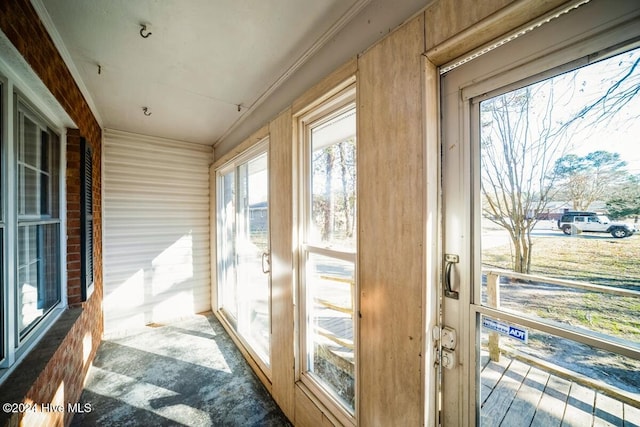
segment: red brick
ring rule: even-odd
[[[69,235],[67,240],[67,244],[70,245],[79,245],[81,244],[81,240],[79,234],[75,235]]]

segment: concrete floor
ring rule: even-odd
[[[213,314],[207,313],[167,325],[148,327],[139,334],[103,341],[89,373],[87,383],[80,402],[87,410],[74,416],[71,426],[275,426],[292,426],[288,421],[249,366]]]

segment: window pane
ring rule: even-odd
[[[640,278],[640,241],[637,236],[640,193],[640,152],[637,147],[640,76],[640,49],[635,49],[490,97],[482,96],[479,106],[479,142],[482,212],[482,268],[480,304],[513,315],[512,319],[533,320],[559,329],[557,333],[542,333],[530,327],[483,318],[482,351],[488,350],[492,361],[487,366],[509,367],[502,377],[511,377],[511,367],[521,362],[521,378],[545,378],[539,368],[544,368],[548,384],[559,383],[553,377],[561,371],[565,385],[546,388],[534,415],[562,419],[564,407],[560,401],[554,403],[544,397],[573,386],[588,378],[584,392],[596,397],[601,389],[611,395],[640,392],[640,363],[625,356],[622,348],[637,352],[640,344],[640,330],[638,321]],[[519,392],[508,397],[498,389],[481,388],[481,419],[485,425],[513,425],[507,408],[521,408],[530,404],[531,396]],[[570,333],[589,338],[603,351],[565,337]],[[482,370],[481,382],[496,373]],[[494,415],[505,417],[505,421],[489,418]],[[567,400],[567,414],[570,409],[572,397]],[[618,344],[617,350],[607,343]]]
[[[49,140],[50,136],[47,132],[41,132],[40,157],[40,169],[44,172],[50,172],[51,170],[52,164],[50,156],[51,144]]]
[[[40,215],[41,201],[41,191],[40,172],[41,162],[40,157],[42,145],[39,137],[40,131],[36,124],[23,114],[21,114],[21,122],[22,128],[19,134],[18,153],[19,175],[19,190],[18,194],[19,200],[19,215]]]
[[[218,176],[218,222],[219,228],[218,239],[218,264],[220,272],[218,278],[218,289],[219,299],[225,316],[252,355],[262,362],[267,370],[270,364],[270,342],[271,336],[270,313],[270,276],[268,271],[269,249],[268,218],[268,159],[266,143],[255,147],[256,153],[246,160],[240,159],[224,168],[227,172]]]
[[[353,414],[354,410],[355,385],[354,352],[354,316],[355,268],[353,263],[315,254],[309,254],[307,261],[306,286],[307,304],[307,359],[308,371],[314,375],[330,393],[337,397]]]
[[[18,287],[17,291],[18,303],[18,309],[19,331],[21,331],[33,321],[39,317],[42,313],[38,308],[38,269],[39,261],[37,255],[37,226],[27,226],[19,228],[18,245]]]
[[[19,161],[35,168],[40,168],[40,151],[41,147],[39,143],[39,136],[40,132],[36,124],[27,117],[22,114],[23,132],[22,136],[23,140],[21,144],[19,144],[20,149],[19,152]]]
[[[221,306],[227,312],[235,318],[237,318],[237,299],[235,257],[236,252],[235,245],[235,220],[236,216],[235,193],[235,173],[232,171],[222,176],[220,180],[220,190],[218,211],[219,225],[219,252],[218,256],[220,292],[221,298]]]
[[[268,183],[267,154],[264,153],[237,167],[238,183],[238,205],[236,247],[237,264],[238,322],[236,329],[262,361],[268,366],[270,362],[270,277],[265,272],[265,256],[269,251],[268,228]]]
[[[482,262],[487,284],[482,293],[483,305],[501,308],[538,320],[566,323],[590,332],[611,335],[638,343],[640,338],[637,320],[638,301],[599,289],[578,287],[557,280],[580,281],[601,286],[637,291],[640,283],[638,260],[637,218],[640,211],[640,153],[636,143],[640,125],[636,119],[640,106],[640,73],[637,69],[640,59],[640,47],[632,50],[484,100],[480,102],[480,139],[482,208],[483,212]],[[511,276],[503,270],[534,275],[535,279]],[[530,298],[534,293],[541,298]]]
[[[50,309],[60,300],[59,247],[59,224],[19,225],[18,242],[18,272],[17,295],[18,321],[18,331],[22,336]]]
[[[39,173],[32,169],[21,165],[20,170],[20,189],[19,196],[21,200],[20,207],[21,205],[21,210],[20,214],[25,215],[40,215],[40,186]]]
[[[40,186],[41,190],[40,205],[40,214],[45,215],[50,214],[51,210],[52,200],[54,199],[54,195],[51,192],[51,180],[49,175],[41,172],[40,177]]]
[[[18,195],[19,205],[19,214],[25,216],[43,216],[57,218],[59,214],[59,139],[53,132],[44,132],[26,117],[22,116],[24,129],[20,137],[19,145],[18,172],[19,190]]]
[[[247,169],[248,178],[247,187],[247,200],[249,212],[244,215],[245,222],[244,227],[250,241],[262,252],[269,252],[268,229],[268,163],[267,154],[265,153],[248,162]]]
[[[355,106],[326,122],[311,129],[311,188],[312,186],[310,229],[307,238],[309,243],[320,243],[325,246],[355,250],[356,244],[355,234],[356,226],[355,222],[356,214],[356,133]]]

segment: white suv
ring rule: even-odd
[[[584,232],[594,232],[609,233],[616,238],[621,238],[633,235],[636,229],[626,224],[618,222],[612,222],[606,215],[598,215],[594,213],[584,212],[573,212],[563,215],[559,222],[558,226],[566,235],[572,235],[572,224],[578,230]]]

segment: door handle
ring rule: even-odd
[[[451,290],[451,272],[453,265],[459,263],[459,256],[452,254],[445,254],[444,284],[444,293],[445,297],[455,299],[459,299],[459,292]]]
[[[262,257],[261,262],[262,272],[266,274],[270,273],[270,256],[269,252],[264,252],[263,254],[262,252]],[[265,267],[266,264],[266,269]]]

